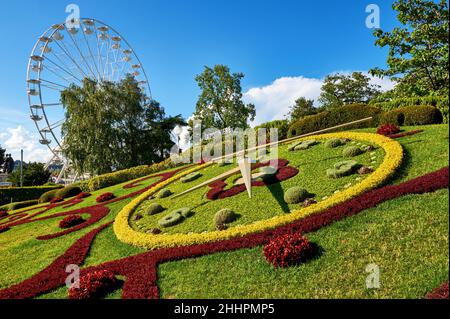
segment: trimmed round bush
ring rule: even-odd
[[[408,125],[419,125],[438,124],[443,122],[443,116],[439,109],[433,106],[421,105],[415,105],[413,106],[409,106],[403,107],[384,113],[381,119],[381,123],[389,123],[394,124],[399,126]]]
[[[159,220],[158,223],[161,227],[170,227],[175,225],[183,221],[185,219],[179,210],[175,210],[170,213]]]
[[[68,186],[57,190],[56,194],[55,192],[55,197],[57,197],[66,198],[75,196],[82,192],[81,188],[77,186]]]
[[[286,234],[276,237],[263,247],[263,253],[267,261],[272,264],[275,268],[280,267],[285,267],[297,265],[308,260],[313,255],[315,250],[314,247],[306,237],[304,237],[299,233],[292,234]]]
[[[334,148],[342,145],[345,144],[341,139],[330,139],[325,142],[325,147],[330,148]]]
[[[343,153],[343,157],[354,157],[359,155],[363,153],[364,152],[361,148],[354,146],[349,146],[345,148],[344,147]]]
[[[164,198],[168,197],[173,194],[172,193],[169,189],[165,188],[161,190],[157,193],[156,197],[159,198]]]
[[[96,202],[101,203],[101,202],[105,202],[111,200],[115,198],[115,195],[113,193],[109,192],[99,195],[96,199]]]
[[[194,181],[203,175],[198,172],[193,172],[181,178],[180,180],[184,183]]]
[[[214,222],[217,228],[218,225],[224,225],[232,222],[236,220],[237,216],[235,212],[229,209],[225,208],[223,209],[222,209],[217,212],[216,213],[214,217]]]
[[[397,125],[388,123],[390,124],[384,124],[378,127],[376,132],[379,134],[386,136],[387,136],[398,133],[400,132],[400,128]]]
[[[284,199],[286,203],[291,204],[296,204],[302,202],[306,199],[312,196],[311,195],[311,194],[306,191],[305,189],[298,187],[292,187],[287,190],[284,195]]]
[[[95,270],[81,276],[79,283],[79,288],[71,287],[68,292],[68,299],[91,299],[103,297],[118,288],[120,284],[120,282],[111,271],[105,270]]]
[[[152,203],[147,207],[146,212],[149,215],[153,215],[161,212],[165,210],[160,204],[156,203]]]
[[[71,215],[64,218],[64,219],[60,221],[59,226],[61,228],[69,228],[80,224],[86,221],[79,215]]]
[[[54,198],[56,197],[56,194],[59,189],[53,189],[55,190],[51,190],[47,192],[46,192],[40,196],[39,201],[39,203],[45,203],[49,202]]]
[[[347,161],[342,161],[335,164],[333,168],[326,171],[327,176],[333,178],[338,178],[350,175],[357,169],[359,165],[356,161],[352,160],[345,160]]]

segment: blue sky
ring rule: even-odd
[[[91,17],[103,21],[118,30],[131,44],[140,58],[150,80],[153,97],[162,103],[168,114],[181,114],[187,118],[193,113],[199,92],[193,77],[202,71],[204,65],[227,64],[232,70],[246,73],[242,84],[246,100],[257,105],[258,121],[280,118],[295,96],[317,97],[320,81],[328,73],[339,71],[366,71],[375,66],[385,66],[386,50],[374,46],[372,31],[365,26],[366,6],[371,3],[379,4],[381,28],[389,30],[396,24],[395,15],[391,8],[391,1],[296,1],[210,0],[90,1],[42,1],[3,1],[0,13],[0,25],[2,44],[0,55],[2,66],[0,74],[0,145],[9,147],[14,156],[21,147],[26,149],[26,159],[43,160],[49,155],[37,142],[37,132],[30,118],[25,90],[26,68],[30,52],[38,36],[47,28],[66,19],[65,7],[72,2],[80,7],[81,17]],[[389,86],[385,81],[380,84]]]

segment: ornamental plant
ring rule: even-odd
[[[61,197],[56,197],[52,199],[51,198],[50,203],[52,204],[59,203],[57,202],[62,202],[64,199]]]
[[[4,210],[0,211],[0,218],[8,216],[8,212],[6,211],[2,211]]]
[[[85,198],[90,196],[92,195],[88,192],[83,192],[79,193],[76,197],[78,199],[79,199]]]
[[[68,216],[59,222],[59,227],[62,228],[69,228],[80,224],[86,221],[79,215],[72,215]]]
[[[98,298],[102,297],[115,290],[119,286],[120,282],[114,275],[111,271],[105,270],[96,270],[86,274],[80,278],[79,288],[71,287],[68,292],[68,299],[91,299]]]
[[[269,243],[264,246],[263,251],[265,257],[268,262],[274,265],[275,268],[292,266],[304,262],[312,256],[314,252],[314,247],[307,238],[302,236],[298,231],[297,233],[291,233],[278,236],[269,241]]]
[[[387,136],[399,133],[400,132],[400,128],[397,125],[388,123],[389,124],[384,124],[378,127],[377,130],[377,134],[381,134],[382,135]]]
[[[96,202],[101,203],[101,202],[105,202],[115,198],[115,195],[113,193],[109,192],[99,195],[96,199]]]

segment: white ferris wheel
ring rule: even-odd
[[[134,76],[143,92],[151,100],[151,92],[148,78],[136,53],[126,39],[110,26],[100,21],[90,18],[83,18],[69,23],[66,22],[54,25],[47,29],[38,39],[32,50],[28,63],[27,74],[27,95],[32,119],[39,133],[39,142],[50,149],[53,157],[45,166],[49,167],[52,163],[59,163],[64,166],[57,179],[58,183],[70,168],[70,161],[64,157],[61,151],[63,142],[61,134],[61,127],[65,119],[63,106],[60,100],[61,92],[72,84],[81,85],[84,78],[91,78],[99,82],[106,81],[117,82],[129,75]]]

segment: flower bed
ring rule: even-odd
[[[292,266],[304,262],[311,257],[314,251],[314,247],[305,236],[304,238],[300,233],[289,234],[289,233],[274,238],[267,244],[263,247],[263,253],[266,259],[269,263],[273,264],[275,268]]]
[[[113,273],[107,270],[95,270],[83,275],[80,279],[79,283],[79,287],[71,287],[68,292],[68,299],[90,299],[103,297],[110,292],[114,291],[119,285],[119,280],[117,280]]]
[[[54,198],[50,200],[50,204],[53,204],[61,202],[64,200],[62,197],[58,197]]]
[[[397,125],[393,124],[383,124],[377,128],[377,134],[382,134],[380,135],[388,136],[399,133],[400,132],[400,128]]]
[[[439,287],[436,288],[431,291],[433,292],[428,293],[425,297],[425,299],[449,299],[449,282],[447,281]]]
[[[60,221],[59,226],[61,228],[69,228],[80,224],[86,221],[79,215],[71,215],[67,217]]]
[[[96,202],[100,203],[105,202],[111,200],[115,198],[115,195],[113,193],[109,192],[99,195],[96,199]]]
[[[118,239],[126,243],[150,249],[165,247],[185,246],[227,239],[272,229],[288,224],[346,201],[362,193],[378,186],[388,179],[400,165],[403,157],[403,149],[399,143],[382,135],[376,134],[349,132],[342,132],[308,137],[308,139],[348,138],[354,140],[360,140],[375,144],[382,148],[385,152],[384,160],[375,172],[361,182],[342,191],[314,205],[292,211],[288,214],[280,215],[269,219],[258,221],[252,224],[235,226],[225,230],[188,234],[163,234],[155,236],[134,230],[129,224],[129,217],[142,202],[169,184],[192,172],[202,169],[212,164],[211,162],[185,171],[173,177],[166,180],[143,194],[132,201],[119,212],[113,225],[115,233]],[[217,184],[217,188],[221,185]]]
[[[76,197],[78,199],[82,199],[90,196],[92,195],[88,192],[83,192],[79,193]]]

